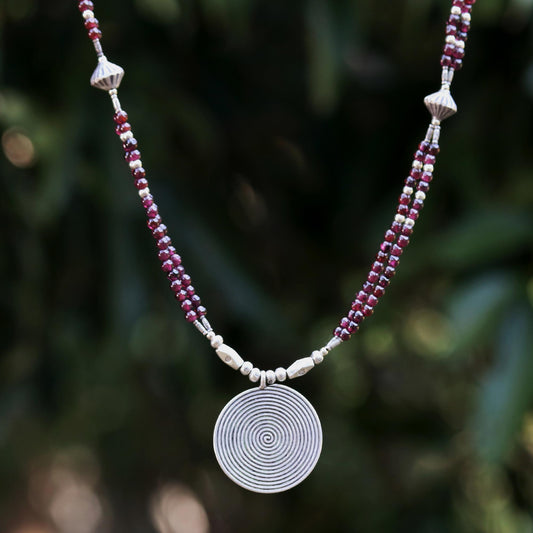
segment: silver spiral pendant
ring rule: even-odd
[[[311,473],[319,458],[322,446],[322,429],[317,413],[305,397],[293,389],[284,385],[274,384],[263,389],[255,388],[244,391],[233,398],[222,410],[215,425],[213,441],[215,454],[222,469],[231,480],[245,489],[260,493],[275,493],[285,491],[297,485]]]

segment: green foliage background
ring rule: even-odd
[[[150,502],[158,488],[176,481],[192,489],[207,511],[212,532],[284,531],[525,533],[533,531],[533,117],[532,0],[480,0],[475,7],[464,69],[457,74],[453,89],[460,113],[445,123],[432,191],[395,280],[371,319],[318,369],[293,385],[312,400],[324,424],[324,450],[314,474],[294,491],[267,497],[241,491],[220,472],[211,449],[211,430],[222,405],[249,384],[220,363],[204,339],[183,320],[163,277],[114,130],[108,98],[87,83],[96,62],[74,2],[1,1],[0,126],[5,138],[16,131],[32,141],[36,159],[21,168],[0,155],[2,190],[2,352],[0,358],[0,532],[13,533],[31,523],[40,531],[82,532],[58,527],[41,491],[38,477],[58,463],[87,480],[102,504],[103,518],[98,531],[151,533]],[[216,328],[241,354],[265,369],[288,364],[324,343],[363,279],[394,209],[417,142],[423,137],[429,119],[421,98],[439,87],[441,49],[449,0],[294,0],[117,0],[95,3],[107,57],[127,70],[119,96],[134,126],[158,205]]]

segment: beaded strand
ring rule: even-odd
[[[146,213],[148,226],[155,240],[162,269],[170,283],[170,287],[185,316],[209,341],[222,361],[254,382],[259,382],[261,387],[301,376],[323,361],[329,352],[344,341],[349,340],[367,317],[371,316],[394,276],[404,250],[409,244],[413,229],[423,207],[429,190],[438,153],[441,121],[456,113],[457,107],[450,93],[454,72],[462,67],[467,36],[470,27],[472,7],[476,0],[453,0],[446,26],[446,34],[441,63],[442,70],[440,90],[426,97],[424,101],[432,116],[425,138],[419,145],[414,155],[410,172],[405,180],[393,222],[387,230],[363,286],[357,293],[348,312],[340,321],[328,343],[306,357],[297,360],[287,368],[280,367],[275,370],[262,370],[242,358],[234,349],[224,343],[223,338],[215,333],[206,317],[207,311],[193,285],[172,242],[149,187],[139,148],[126,113],[119,102],[117,90],[124,75],[124,69],[108,61],[103,52],[101,44],[102,33],[94,13],[94,3],[90,0],[78,1],[78,7],[84,20],[84,25],[96,51],[98,64],[91,78],[91,85],[109,92],[115,112],[116,133],[122,142],[124,154]]]

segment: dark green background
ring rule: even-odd
[[[532,0],[480,0],[475,7],[464,67],[452,86],[460,113],[445,122],[432,190],[396,278],[371,319],[318,369],[293,384],[313,402],[324,424],[324,450],[316,470],[301,486],[283,495],[263,496],[246,492],[231,483],[219,469],[211,449],[212,429],[220,408],[250,382],[220,363],[206,341],[184,321],[162,274],[115,132],[108,97],[87,84],[96,61],[74,1],[0,0],[2,38],[0,99],[2,211],[2,349],[0,357],[0,529],[1,533],[198,532],[179,518],[180,527],[155,528],[152,516],[165,493],[176,506],[189,488],[206,509],[212,532],[294,532],[530,533],[533,529],[533,95]],[[217,331],[247,359],[266,369],[288,364],[324,343],[360,285],[393,214],[416,145],[423,136],[429,119],[421,98],[439,87],[439,59],[450,1],[438,0],[140,0],[96,2],[106,55],[127,70],[119,96],[134,126],[153,191],[172,236]],[[13,165],[13,153],[26,156],[31,141],[36,157]],[[96,509],[103,516],[97,529],[89,528]]]

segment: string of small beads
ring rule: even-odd
[[[116,132],[122,142],[124,154],[146,213],[148,226],[155,240],[162,269],[166,274],[175,297],[185,315],[185,319],[193,324],[207,339],[222,361],[254,382],[260,382],[260,387],[302,376],[322,362],[327,354],[357,331],[364,320],[373,314],[374,309],[394,276],[404,250],[407,246],[429,190],[439,149],[440,123],[458,110],[450,92],[454,71],[461,68],[471,18],[470,13],[475,0],[453,0],[446,28],[446,36],[441,63],[442,69],[441,90],[426,97],[424,101],[433,118],[426,134],[415,153],[410,172],[405,181],[393,222],[385,233],[382,243],[361,290],[356,295],[346,316],[342,318],[328,343],[308,356],[297,360],[287,368],[279,367],[274,370],[262,370],[242,358],[234,349],[224,343],[223,338],[215,333],[206,317],[207,312],[195,290],[169,235],[150,190],[137,141],[134,136],[127,114],[122,108],[118,96],[118,89],[125,71],[119,66],[109,62],[103,53],[101,42],[102,33],[94,13],[94,3],[90,0],[82,0],[77,3],[89,36],[93,43],[98,59],[98,64],[91,78],[91,85],[109,92],[115,112]]]

